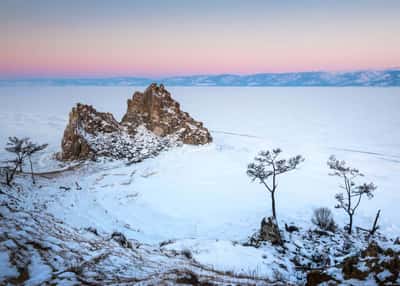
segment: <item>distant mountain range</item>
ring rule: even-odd
[[[153,82],[157,82],[169,86],[383,86],[400,86],[400,69],[391,69],[393,70],[373,71],[333,72],[304,72],[282,73],[264,73],[248,75],[236,75],[232,74],[210,75],[176,76],[175,77],[157,78],[123,77],[97,78],[52,78],[5,80],[0,80],[0,86],[10,86],[37,85],[60,86],[146,86]]]

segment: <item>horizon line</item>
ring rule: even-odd
[[[212,76],[235,76],[242,77],[258,75],[273,74],[281,75],[288,74],[295,74],[318,73],[323,73],[340,74],[362,72],[373,72],[396,71],[400,71],[400,67],[396,66],[395,67],[381,68],[358,69],[346,70],[319,70],[297,71],[275,72],[266,72],[244,73],[245,74],[237,73],[200,73],[179,75],[153,76],[129,75],[120,75],[98,76],[60,76],[56,75],[52,76],[16,76],[4,77],[0,76],[0,81],[8,81],[31,80],[52,80],[75,79],[106,79],[129,78],[133,78],[145,80],[158,80],[174,78],[183,77],[189,77]]]

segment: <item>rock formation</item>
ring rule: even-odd
[[[158,136],[164,136],[174,134],[178,136],[179,140],[186,144],[205,144],[211,142],[212,138],[208,130],[204,128],[202,122],[195,121],[188,113],[181,111],[179,103],[173,100],[169,92],[165,89],[163,85],[158,86],[153,83],[143,93],[136,91],[132,98],[128,100],[128,108],[126,113],[122,120],[122,124],[126,126],[132,133],[140,125],[144,125]]]
[[[127,159],[134,162],[156,155],[162,150],[181,143],[190,144],[205,144],[211,142],[212,138],[208,130],[203,125],[190,117],[188,113],[181,111],[179,104],[173,100],[169,92],[161,85],[151,84],[144,93],[135,92],[132,99],[128,100],[128,107],[127,112],[120,123],[116,121],[111,113],[98,112],[92,106],[80,104],[73,108],[69,115],[69,121],[64,133],[61,146],[63,151],[57,157],[62,160],[74,160],[95,158],[101,156],[119,159]]]
[[[60,159],[65,160],[71,160],[88,158],[95,155],[95,151],[89,143],[88,137],[91,136],[96,137],[99,133],[108,134],[120,132],[120,125],[114,118],[112,114],[98,112],[91,106],[80,104],[78,103],[76,107],[73,108],[69,115],[69,121],[64,133],[61,145],[62,147],[62,151]]]
[[[281,236],[276,220],[272,217],[267,217],[269,218],[265,218],[261,221],[260,234],[260,239],[264,241],[269,241],[273,244],[282,245],[283,242]]]

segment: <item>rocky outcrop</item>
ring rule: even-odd
[[[283,240],[277,223],[275,218],[271,217],[264,217],[261,222],[259,230],[249,237],[249,241],[244,244],[244,245],[249,246],[253,246],[258,247],[262,246],[265,242],[268,242],[272,244],[272,245],[281,246],[283,245]]]
[[[92,159],[103,156],[118,159],[127,159],[131,162],[139,162],[146,158],[155,156],[161,151],[178,143],[171,137],[167,137],[161,138],[145,128],[141,124],[136,128],[134,134],[129,133],[127,129],[115,120],[112,114],[99,112],[89,105],[78,104],[71,111],[68,124],[65,130],[62,142],[62,152],[57,156],[62,160],[69,160]]]
[[[69,121],[64,133],[61,145],[62,151],[59,157],[63,160],[72,160],[89,158],[94,156],[96,151],[90,144],[88,138],[90,136],[96,137],[100,134],[111,134],[121,131],[119,123],[114,118],[112,114],[108,113],[97,112],[92,106],[80,104],[78,103],[76,107],[73,108],[69,115]]]
[[[282,245],[283,242],[281,236],[279,228],[276,221],[273,217],[267,217],[269,218],[265,218],[261,221],[260,234],[260,239],[264,241],[268,241],[272,243],[273,244]]]
[[[144,93],[135,92],[132,99],[128,100],[128,109],[121,122],[116,121],[111,113],[98,112],[92,106],[80,104],[73,108],[69,115],[69,121],[64,133],[61,146],[63,151],[57,157],[63,161],[95,158],[101,156],[119,159],[127,159],[133,162],[137,162],[149,157],[157,155],[162,150],[181,143],[190,144],[203,144],[211,142],[212,138],[208,130],[204,128],[202,123],[196,121],[187,113],[180,110],[179,103],[173,100],[169,92],[161,85],[151,84]]]
[[[202,122],[195,121],[188,113],[181,111],[179,103],[172,99],[171,94],[161,85],[152,84],[143,92],[135,92],[132,98],[128,100],[128,105],[127,112],[122,120],[122,124],[127,127],[130,132],[134,132],[137,127],[142,124],[157,135],[162,137],[168,135],[175,134],[179,140],[186,144],[205,144],[212,141],[211,135],[207,129],[203,127]]]

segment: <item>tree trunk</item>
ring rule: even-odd
[[[22,174],[23,170],[22,166],[23,164],[23,157],[19,156],[18,157],[18,161],[17,159],[19,169],[19,173],[20,171]]]
[[[351,214],[349,214],[349,223],[348,234],[351,234],[352,232],[353,219],[353,215]]]
[[[272,213],[275,220],[277,219],[276,213],[275,200],[274,192],[271,192],[272,209]]]
[[[35,180],[33,171],[33,167],[31,159],[31,157],[29,157],[30,167],[31,171],[31,175],[33,184],[35,184]]]
[[[371,235],[373,235],[379,227],[377,225],[380,214],[380,210],[378,210],[378,211],[375,218],[372,228],[370,232]]]
[[[9,186],[11,186],[12,178],[12,174],[10,173],[8,172],[10,171],[6,171],[6,184]]]

